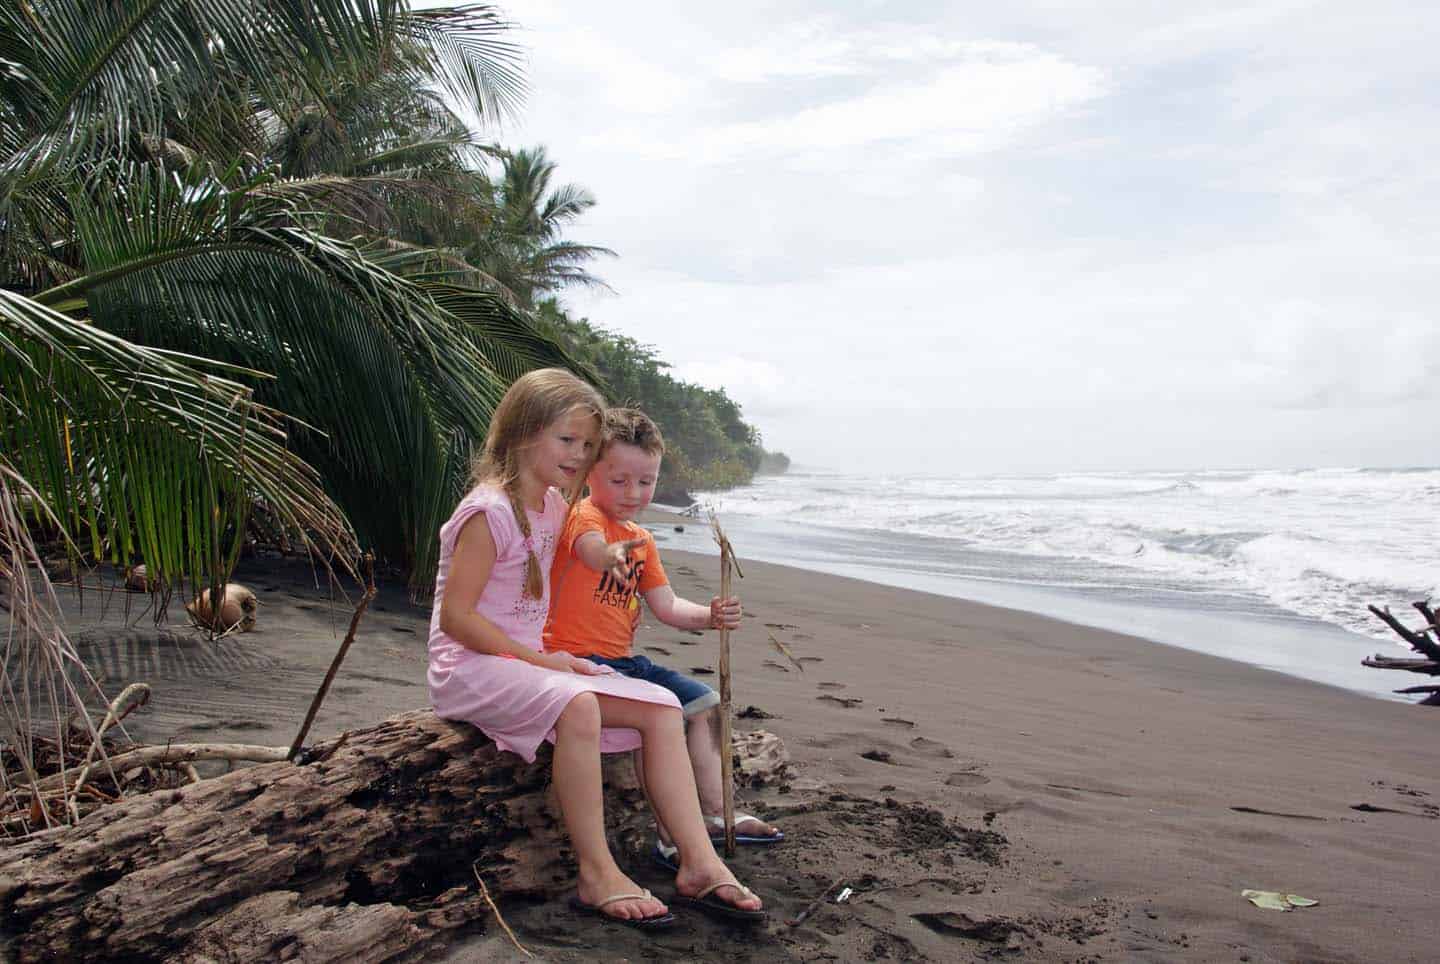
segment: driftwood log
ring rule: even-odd
[[[365,962],[415,959],[436,949],[462,928],[481,931],[491,919],[474,878],[478,871],[494,896],[550,898],[573,887],[572,857],[549,795],[549,747],[533,765],[498,750],[476,729],[420,712],[406,713],[318,748],[297,763],[266,763],[175,790],[158,791],[102,808],[76,824],[0,847],[0,931],[13,958],[22,962],[62,960],[226,962],[288,960]],[[606,761],[607,822],[617,847],[637,848],[653,831],[627,755]],[[750,734],[740,756],[754,760],[750,771],[775,767],[778,739]]]
[[[1384,622],[1418,654],[1418,658],[1398,658],[1377,654],[1362,661],[1363,665],[1373,668],[1413,672],[1431,676],[1440,676],[1440,623],[1440,616],[1427,601],[1412,604],[1425,620],[1425,625],[1414,629],[1408,627],[1386,609],[1372,605],[1368,607],[1373,614]],[[1440,705],[1440,686],[1415,686],[1394,691],[1401,694],[1429,693],[1429,697],[1419,702],[1423,705]]]

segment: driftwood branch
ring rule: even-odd
[[[499,750],[474,727],[440,720],[427,710],[397,716],[374,727],[351,731],[342,747],[323,743],[310,765],[285,762],[286,748],[265,748],[276,762],[245,768],[189,786],[128,797],[97,810],[77,825],[40,833],[0,849],[0,944],[17,964],[57,960],[214,962],[259,959],[377,963],[416,960],[453,942],[456,933],[490,927],[487,904],[474,879],[481,873],[495,899],[555,897],[574,888],[573,869],[557,810],[549,801],[549,748],[532,765]],[[618,849],[636,853],[653,840],[653,825],[626,754],[606,758],[605,813]],[[145,748],[173,759],[186,747]],[[117,769],[128,755],[114,754]]]
[[[1383,609],[1371,604],[1368,609],[1415,650],[1431,660],[1440,661],[1440,645],[1425,638],[1425,631],[1418,632],[1407,627],[1391,614],[1388,608]],[[1420,610],[1433,625],[1435,616],[1426,603],[1416,602],[1415,607]]]
[[[377,592],[374,580],[374,555],[366,551],[362,563],[366,588],[353,613],[348,630],[312,701],[302,724],[289,750],[287,758],[293,760],[299,755],[307,735],[335,677],[354,640],[362,617],[375,597]]]
[[[198,743],[145,746],[109,755],[107,759],[110,766],[117,773],[143,766],[164,765],[175,765],[205,760],[219,760],[237,762],[273,762],[285,759],[288,751],[284,748],[254,745]],[[42,791],[59,789],[69,781],[81,782],[95,764],[91,763],[79,769],[51,775],[39,781],[37,788]],[[16,789],[23,791],[29,788],[22,785]]]

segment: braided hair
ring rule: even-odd
[[[505,492],[524,540],[527,553],[524,595],[538,599],[544,594],[543,575],[533,543],[530,519],[518,493],[522,454],[534,443],[541,432],[556,421],[577,410],[593,415],[598,431],[605,408],[603,399],[592,386],[565,370],[552,368],[527,372],[513,383],[493,413],[483,453],[472,462],[472,484],[494,484]],[[571,491],[565,493],[567,501],[573,506],[585,481],[589,466],[578,474]]]

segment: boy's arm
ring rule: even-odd
[[[676,628],[693,630],[726,628],[734,630],[740,626],[741,605],[738,597],[721,598],[716,596],[707,607],[677,596],[669,584],[663,584],[644,593],[645,600],[655,617],[662,622]]]
[[[644,545],[646,540],[642,538],[607,543],[599,530],[590,530],[576,537],[573,544],[573,554],[586,566],[597,573],[609,570],[616,579],[622,581],[627,577],[628,558],[631,551]]]

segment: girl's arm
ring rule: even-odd
[[[690,601],[677,596],[669,584],[653,588],[644,594],[645,601],[657,619],[675,628],[696,630],[725,628],[733,630],[739,627],[741,618],[741,605],[739,597],[730,597],[724,600],[715,596],[708,607]]]
[[[488,523],[478,513],[464,524],[455,544],[441,607],[440,630],[466,648],[486,655],[508,655],[544,668],[597,675],[604,671],[600,666],[564,653],[544,654],[516,642],[486,617],[475,611],[475,607],[492,573],[497,551]]]

